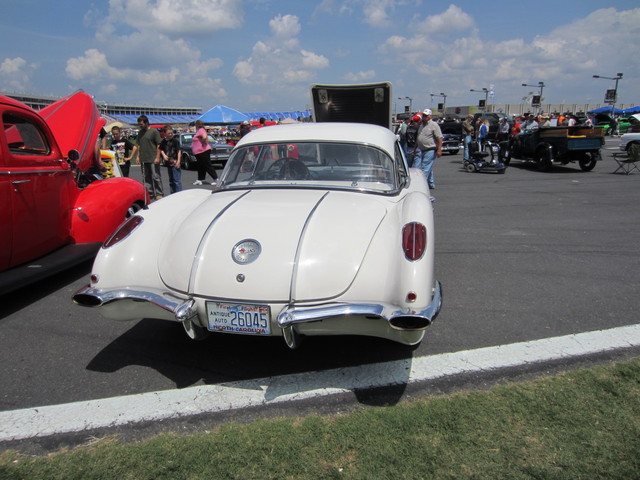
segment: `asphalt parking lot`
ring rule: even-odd
[[[617,139],[608,137],[602,160],[592,172],[582,172],[575,163],[544,173],[514,160],[505,174],[469,173],[462,169],[461,154],[444,156],[437,161],[435,198],[436,230],[436,275],[444,287],[444,307],[419,348],[413,351],[384,340],[353,337],[309,338],[298,351],[289,351],[280,340],[235,336],[218,336],[196,344],[189,342],[173,323],[144,320],[128,324],[103,320],[96,311],[74,306],[69,297],[87,281],[90,265],[83,266],[0,299],[0,380],[3,386],[0,401],[2,411],[226,382],[301,373],[493,346],[637,324],[640,255],[636,239],[640,237],[640,175],[612,174],[616,166],[610,154],[617,148]],[[184,188],[193,188],[196,172],[183,172]],[[140,173],[134,167],[133,178]]]
[[[461,172],[459,155],[441,158],[436,169],[436,232],[437,244],[436,269],[445,287],[445,308],[440,322],[448,326],[434,331],[429,344],[436,343],[441,333],[447,336],[446,350],[453,349],[451,333],[475,330],[477,342],[486,345],[519,341],[525,336],[535,338],[572,333],[575,329],[590,330],[634,323],[636,304],[632,300],[639,285],[638,267],[640,263],[635,240],[640,232],[640,218],[634,207],[640,199],[640,175],[612,174],[616,167],[611,155],[617,148],[618,139],[608,137],[602,160],[592,172],[582,172],[576,164],[556,167],[550,172],[538,172],[536,168],[514,160],[505,174]]]

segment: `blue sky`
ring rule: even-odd
[[[0,0],[0,91],[27,93],[60,97],[81,88],[95,97],[98,102],[199,107],[205,110],[222,103],[242,111],[297,110],[308,108],[310,83],[357,83],[392,81],[397,111],[402,111],[410,96],[414,111],[443,102],[432,94],[446,93],[448,106],[474,104],[485,95],[469,89],[493,88],[490,103],[520,103],[534,88],[521,86],[544,81],[544,103],[603,103],[605,90],[615,87],[613,80],[591,78],[595,74],[611,77],[624,73],[618,89],[618,103],[640,104],[640,2],[636,0],[539,0],[535,2],[400,0],[251,0],[68,0],[64,2],[45,0]]]

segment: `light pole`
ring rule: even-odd
[[[604,79],[615,80],[615,85],[613,94],[613,98],[611,100],[612,107],[611,111],[611,115],[613,118],[615,108],[615,104],[617,101],[617,94],[618,84],[619,80],[623,77],[623,73],[618,73],[617,72],[616,77],[609,77],[597,75],[593,75],[593,78],[600,78]],[[607,97],[605,94],[605,102],[608,103],[607,101]]]
[[[539,81],[537,85],[532,85],[524,83],[522,83],[522,86],[534,87],[538,87],[540,90],[539,94],[540,98],[540,104],[538,104],[536,108],[538,109],[538,112],[541,108],[541,105],[543,93],[543,89],[545,85],[543,81]]]
[[[409,101],[409,112],[410,114],[413,113],[412,106],[412,98],[408,96],[404,96],[406,97],[398,97],[399,100],[408,99]]]
[[[433,94],[433,93],[430,94],[431,98],[431,102],[433,102],[433,97],[442,97],[443,99],[443,105],[442,114],[444,115],[446,112],[446,99],[447,95],[446,94],[441,92],[442,93],[437,94]]]
[[[483,112],[487,112],[486,111],[488,100],[489,90],[486,88],[482,88],[481,90],[471,89],[469,90],[472,92],[476,92],[485,93],[485,100],[483,110]]]

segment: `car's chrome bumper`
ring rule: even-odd
[[[460,142],[452,142],[448,143],[443,143],[442,148],[443,151],[454,150],[460,150],[463,146],[464,145]]]
[[[295,348],[298,342],[296,325],[340,317],[355,316],[365,318],[385,320],[394,330],[419,331],[429,327],[440,311],[442,303],[442,291],[440,282],[436,280],[430,304],[422,310],[400,309],[394,305],[379,303],[340,303],[317,306],[305,306],[291,305],[285,306],[277,316],[277,323],[282,328],[285,340],[290,347]],[[164,290],[126,288],[114,289],[100,289],[88,285],[77,291],[73,296],[73,301],[79,305],[89,307],[107,307],[115,302],[127,301],[153,308],[156,313],[164,313],[161,318],[181,322],[188,321],[197,315],[197,308],[195,299],[185,296],[179,296],[172,292]]]
[[[442,304],[442,293],[440,281],[436,281],[433,291],[432,300],[429,306],[422,310],[416,311],[410,309],[402,310],[392,305],[376,303],[339,303],[331,305],[313,306],[286,306],[280,313],[277,320],[279,325],[284,328],[299,323],[304,323],[322,320],[327,318],[357,315],[367,317],[384,319],[394,328],[402,330],[422,330],[428,328],[439,312]]]
[[[142,302],[148,302],[168,312],[173,313],[185,302],[186,298],[181,298],[169,291],[165,291],[146,289],[142,290],[134,288],[100,289],[87,285],[76,292],[72,298],[77,305],[89,307],[100,307],[116,301],[125,300],[130,300]]]
[[[428,307],[418,311],[409,309],[403,310],[394,305],[375,303],[350,303],[316,306],[287,306],[278,314],[277,322],[283,329],[284,338],[289,348],[295,348],[299,342],[296,328],[297,324],[314,322],[337,317],[346,317],[353,316],[385,320],[394,330],[413,331],[418,331],[427,329],[438,315],[442,305],[442,288],[440,282],[436,281],[433,289],[432,300]]]

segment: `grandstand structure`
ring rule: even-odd
[[[115,104],[95,101],[102,115],[110,121],[118,121],[126,124],[137,125],[137,117],[143,114],[149,118],[150,124],[164,125],[169,124],[192,124],[204,114],[201,107],[176,107],[158,106]],[[277,121],[292,118],[298,120],[308,119],[311,115],[310,110],[300,111],[256,112],[242,112],[251,120],[258,120],[262,118],[272,121]],[[18,93],[0,92],[3,95],[17,100],[36,110],[43,108],[60,99],[62,97],[49,97]]]

